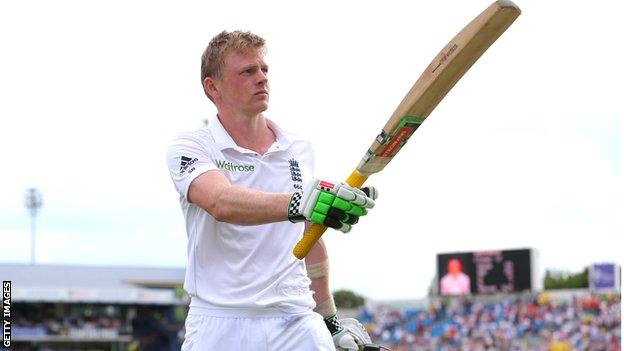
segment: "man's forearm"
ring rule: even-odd
[[[322,303],[328,300],[332,297],[329,287],[328,278],[327,276],[319,278],[311,279],[310,289],[315,292],[313,296],[317,306]]]
[[[335,314],[335,308],[331,292],[329,288],[328,257],[326,249],[323,241],[321,238],[313,247],[310,252],[306,257],[306,264],[311,282],[310,288],[314,293],[313,297],[316,303],[317,307],[315,310],[326,318],[333,310]]]
[[[270,193],[252,189],[235,186],[231,186],[221,192],[217,198],[212,215],[219,221],[238,224],[249,225],[254,225],[288,220],[287,211],[291,194],[281,193]]]
[[[197,177],[191,184],[188,193],[189,200],[209,213],[218,221],[246,225],[254,225],[288,220],[288,206],[291,194],[285,193],[270,193],[248,188],[232,185],[223,175],[216,171],[209,171]]]

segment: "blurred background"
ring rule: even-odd
[[[437,270],[429,273],[431,283],[427,296],[422,298],[381,300],[369,298],[355,291],[345,289],[334,291],[334,298],[339,309],[339,317],[353,317],[362,322],[375,343],[394,350],[419,351],[432,350],[602,350],[615,351],[621,349],[621,267],[611,263],[593,263],[580,272],[548,271],[545,276],[537,277],[534,270],[538,256],[534,249],[517,249],[443,253],[437,254]],[[0,264],[0,275],[4,281],[10,281],[11,342],[13,350],[179,350],[184,336],[184,319],[187,312],[188,298],[183,289],[184,268],[173,268],[31,264]]]
[[[0,155],[0,280],[11,281],[14,350],[165,350],[178,348],[187,300],[181,287],[186,261],[186,237],[177,197],[165,164],[165,151],[177,133],[198,128],[216,112],[203,93],[199,79],[200,56],[211,37],[224,29],[252,30],[267,39],[272,101],[266,115],[283,127],[314,142],[316,177],[340,180],[351,172],[384,122],[438,51],[471,19],[490,4],[490,0],[291,2],[242,0],[218,2],[31,0],[1,3],[0,10]],[[361,318],[377,342],[397,350],[512,350],[618,350],[621,341],[620,268],[624,261],[624,161],[624,111],[622,93],[624,50],[621,45],[623,2],[619,0],[585,2],[517,0],[523,14],[463,77],[383,172],[369,179],[382,193],[373,212],[350,235],[324,235],[332,263],[330,285],[341,297],[341,314]]]

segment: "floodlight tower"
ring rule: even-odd
[[[25,199],[25,205],[29,212],[31,219],[31,264],[35,265],[35,242],[36,222],[36,218],[39,210],[43,205],[41,192],[35,188],[30,188],[26,190]]]

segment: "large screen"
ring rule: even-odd
[[[532,290],[532,283],[531,270],[532,266],[530,249],[517,249],[515,250],[496,250],[437,254],[438,293],[445,296],[475,294],[504,293]]]

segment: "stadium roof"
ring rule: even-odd
[[[0,264],[0,278],[4,281],[11,281],[14,301],[87,302],[140,303],[151,304],[180,304],[185,303],[185,299],[175,295],[174,287],[182,285],[185,272],[183,268],[166,268],[144,267],[57,265]]]
[[[171,288],[182,284],[185,272],[183,268],[163,268],[141,267],[58,265],[3,264],[0,264],[0,277],[4,280],[11,280],[15,284],[21,286],[40,286],[104,287],[109,288],[133,286],[144,287],[166,287]]]

